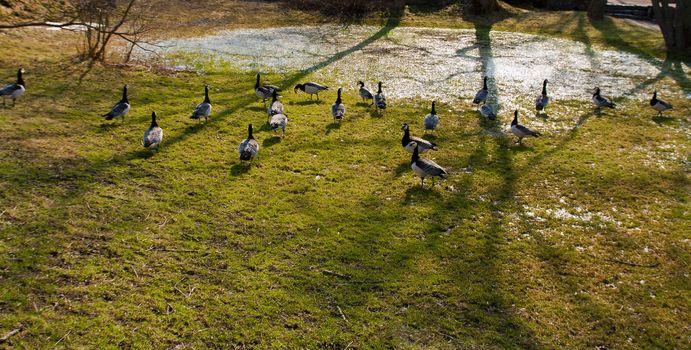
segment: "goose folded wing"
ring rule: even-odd
[[[430,176],[441,176],[447,174],[445,170],[440,166],[433,161],[425,158],[419,158],[415,164],[427,174]]]

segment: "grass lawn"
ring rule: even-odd
[[[587,99],[552,101],[547,119],[522,114],[521,123],[542,126],[543,137],[515,145],[507,127],[513,117],[503,112],[495,124],[482,119],[467,99],[437,106],[442,126],[431,138],[440,150],[427,154],[451,173],[450,180],[422,188],[409,167],[410,155],[400,147],[401,123],[410,123],[413,135],[422,136],[422,119],[428,112],[428,101],[392,101],[383,117],[372,113],[351,88],[344,95],[348,115],[340,125],[331,123],[330,109],[335,93],[322,94],[322,102],[309,102],[307,94],[292,94],[293,82],[310,80],[299,72],[264,77],[287,88],[283,100],[290,119],[284,140],[267,129],[265,109],[252,90],[255,74],[220,65],[205,67],[203,74],[136,67],[96,66],[79,82],[85,65],[70,65],[74,38],[55,32],[28,30],[0,35],[0,49],[15,55],[0,57],[0,81],[11,82],[19,63],[26,68],[27,93],[14,108],[0,108],[0,337],[18,329],[0,344],[9,348],[401,348],[405,349],[512,348],[666,348],[689,348],[690,289],[689,140],[691,101],[687,98],[668,99],[676,108],[658,119],[646,100],[617,99],[620,108],[597,114]],[[592,25],[581,13],[546,14],[546,23],[564,23],[564,31],[539,22],[532,11],[493,22],[494,29],[539,32],[570,37],[593,45],[628,50],[655,61],[660,55],[660,35],[613,19]],[[639,88],[690,91],[684,62],[669,62],[669,70]],[[156,110],[165,135],[161,149],[151,153],[139,145],[151,111]],[[236,147],[245,136],[247,123],[254,123],[260,156],[251,166],[239,163]],[[123,123],[99,119],[118,99],[124,82],[129,84],[132,110]],[[406,12],[401,25],[475,26],[461,19],[452,25],[444,14]],[[188,119],[190,112],[202,100],[204,83],[210,84],[214,110],[207,124]],[[257,10],[277,5],[250,2],[231,16],[250,26]],[[322,21],[308,14],[297,14],[299,23]],[[219,29],[204,22],[192,31]],[[530,99],[522,106],[532,110]]]

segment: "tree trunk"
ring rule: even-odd
[[[497,0],[473,0],[473,13],[480,15],[485,15],[498,10],[499,6]]]
[[[668,52],[681,53],[687,51],[691,51],[691,8],[686,0],[676,0],[676,8],[669,7],[669,0],[652,0],[654,14],[656,20],[660,27],[665,43]]]
[[[606,7],[607,0],[591,0],[588,9],[587,13],[589,18],[597,20],[601,20],[604,18]]]

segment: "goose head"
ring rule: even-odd
[[[305,89],[304,84],[297,84],[294,88],[294,93],[297,93],[298,90],[300,90],[304,91]]]
[[[409,127],[407,123],[403,123],[401,129],[401,130],[406,131],[410,130],[409,129]]]
[[[360,81],[359,80],[357,84],[362,88],[362,86],[363,88],[365,84],[363,83],[365,82]]]

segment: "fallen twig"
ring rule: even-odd
[[[69,336],[70,333],[71,335],[72,330],[69,330],[68,332],[55,343],[53,347],[55,347],[68,336]]]
[[[179,249],[158,248],[156,248],[152,246],[145,251],[152,251],[171,252],[199,252],[199,250],[195,250]]]
[[[340,314],[340,315],[342,318],[346,323],[351,323],[348,320],[340,307],[340,306],[336,305],[338,306],[336,306]]]
[[[20,332],[21,330],[21,328],[17,328],[17,329],[12,330],[1,337],[0,340],[2,342],[6,341],[12,336]]]
[[[352,276],[335,272],[328,270],[324,269],[322,270],[321,270],[323,274],[334,276],[348,280],[352,278]]]

